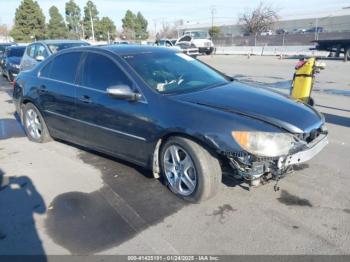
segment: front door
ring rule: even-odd
[[[106,89],[113,86],[120,85],[126,85],[132,88],[136,88],[133,83],[120,68],[112,58],[103,54],[88,52],[82,63],[82,72],[79,86],[77,88],[76,98],[77,104],[77,109],[76,113],[84,130],[86,141],[89,145],[95,148],[129,160],[131,159],[138,163],[145,163],[150,146],[147,142],[147,138],[152,130],[151,124],[148,120],[148,104],[143,101],[132,102],[118,99],[112,97],[107,94]]]

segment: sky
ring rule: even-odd
[[[115,23],[120,30],[121,24],[121,20],[128,8],[134,12],[140,11],[145,16],[149,23],[149,30],[153,31],[155,26],[159,26],[164,22],[172,22],[179,19],[183,19],[187,23],[191,24],[200,23],[209,23],[211,20],[211,11],[214,7],[214,21],[229,23],[236,23],[240,14],[252,9],[259,4],[262,0],[186,0],[93,0],[98,9],[100,17],[105,16],[109,16]],[[304,2],[287,0],[268,0],[263,2],[272,6],[278,10],[281,18],[292,18],[295,16],[328,12],[338,10],[346,6],[350,6],[350,0],[309,0]],[[16,9],[22,0],[0,0],[0,24],[13,25],[14,16]],[[48,10],[52,5],[56,5],[63,16],[65,4],[68,0],[36,0],[43,10],[46,17],[46,21],[48,21]],[[74,0],[81,8],[81,10],[88,0]]]

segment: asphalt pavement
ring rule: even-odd
[[[199,204],[189,204],[178,199],[147,171],[128,163],[106,156],[87,151],[60,141],[38,144],[28,141],[14,113],[14,108],[11,98],[12,86],[0,77],[0,254],[198,254],[289,254],[350,254],[350,131],[350,96],[336,94],[325,89],[340,90],[350,90],[350,63],[345,64],[341,61],[327,61],[329,67],[320,74],[315,88],[323,91],[314,92],[317,109],[324,113],[329,131],[329,145],[311,161],[297,168],[295,172],[280,181],[280,191],[274,192],[272,183],[254,188],[250,188],[225,175],[219,194],[209,201]],[[267,84],[286,93],[297,60],[288,59],[282,60],[272,57],[216,56],[201,58],[206,62],[225,72],[251,84],[262,85]]]

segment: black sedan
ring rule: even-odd
[[[265,90],[245,85],[186,55],[170,49],[144,46],[120,45],[122,46],[84,47],[64,50],[50,57],[41,64],[30,71],[21,72],[16,80],[13,95],[15,104],[29,139],[35,142],[45,142],[53,138],[64,140],[129,161],[153,170],[155,177],[160,177],[175,194],[189,201],[198,202],[213,196],[218,190],[222,176],[222,167],[230,167],[232,172],[253,185],[269,176],[278,180],[294,165],[307,161],[319,152],[327,143],[327,131],[324,125],[324,118],[312,107]]]
[[[25,46],[11,46],[6,48],[3,58],[3,62],[1,64],[1,70],[3,75],[6,76],[9,81],[12,82],[18,74],[19,72],[21,60],[23,56],[24,52],[26,48]]]

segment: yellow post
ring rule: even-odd
[[[300,66],[296,66],[296,71],[294,75],[292,87],[291,96],[294,99],[299,100],[305,103],[309,103],[310,99],[310,97],[313,85],[315,70],[315,65],[316,59],[313,57],[308,59],[305,63]]]

